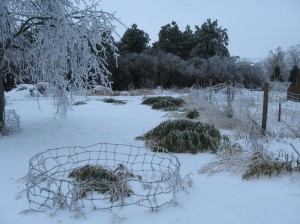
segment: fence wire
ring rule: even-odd
[[[201,89],[192,87],[191,94],[194,100],[201,102],[202,105],[213,106],[216,111],[220,111],[228,117],[237,119],[242,123],[251,128],[252,125],[248,118],[251,117],[250,121],[252,120],[261,125],[262,121],[263,103],[263,99],[264,95],[263,88],[255,89],[247,89],[242,85],[238,83],[231,85],[227,83],[223,83],[210,87]],[[287,92],[288,84],[272,83],[271,82],[270,87],[268,104],[267,125],[267,133],[268,133],[275,137],[299,137],[300,129],[300,94],[292,94]]]
[[[50,209],[67,207],[71,210],[80,207],[90,207],[94,209],[111,209],[114,207],[133,205],[143,206],[155,210],[166,204],[173,202],[175,195],[181,184],[181,179],[179,174],[180,164],[177,158],[166,150],[158,147],[151,151],[146,148],[127,145],[101,143],[86,147],[67,147],[47,150],[32,157],[29,162],[29,167],[27,187],[27,197],[33,209],[50,208]]]

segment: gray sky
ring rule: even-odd
[[[152,42],[157,41],[160,27],[175,20],[182,31],[189,25],[194,29],[195,24],[201,26],[208,18],[219,20],[217,25],[228,29],[229,41],[229,50],[231,55],[238,56],[245,58],[259,58],[266,57],[270,51],[280,47],[284,49],[291,45],[300,44],[300,0],[101,0],[101,7],[104,11],[111,12],[116,12],[116,16],[128,27],[135,23],[150,36]],[[122,36],[126,28],[118,25],[117,31]]]

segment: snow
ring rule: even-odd
[[[38,102],[28,94],[28,90],[18,91],[14,90],[6,94],[7,100],[7,109],[13,109],[20,115],[23,132],[10,136],[0,136],[0,173],[1,187],[0,224],[65,223],[87,223],[91,224],[106,223],[116,224],[125,223],[137,224],[170,223],[213,223],[250,224],[277,223],[300,224],[300,187],[299,179],[293,179],[294,175],[288,175],[276,178],[262,178],[258,180],[242,181],[242,177],[224,172],[213,176],[200,175],[196,172],[203,165],[213,159],[214,155],[207,153],[203,153],[195,155],[187,154],[176,154],[181,164],[181,176],[183,177],[189,174],[193,181],[191,187],[185,186],[185,189],[177,194],[177,203],[168,205],[154,212],[147,208],[132,206],[117,208],[110,210],[85,211],[82,215],[71,212],[67,209],[56,212],[50,211],[25,213],[30,206],[24,191],[26,183],[22,178],[28,173],[28,162],[32,156],[48,149],[69,146],[87,146],[102,142],[143,146],[143,142],[134,139],[157,125],[166,118],[166,112],[152,110],[149,106],[141,105],[142,96],[119,96],[118,99],[126,100],[128,104],[122,105],[109,104],[101,101],[99,96],[89,97],[86,105],[74,106],[72,111],[67,118],[61,119],[54,116],[55,112],[50,98],[39,98]],[[277,149],[288,148],[281,142],[272,141],[269,146]]]

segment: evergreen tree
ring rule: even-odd
[[[175,21],[171,23],[161,27],[161,29],[159,32],[159,39],[152,47],[157,48],[165,52],[174,54],[180,56],[182,51],[182,49],[183,35]]]
[[[289,78],[289,82],[293,82],[297,80],[298,79],[300,79],[300,71],[297,65],[295,65],[291,71],[290,74]]]
[[[183,33],[182,50],[179,56],[180,56],[185,59],[187,59],[190,55],[190,53],[195,46],[196,45],[195,38],[194,34],[189,25],[188,25]]]
[[[193,57],[194,56],[198,56],[202,58],[208,58],[214,56],[229,56],[229,52],[227,48],[228,44],[228,38],[227,29],[223,29],[222,27],[218,27],[218,25],[217,20],[216,20],[212,22],[209,18],[201,27],[197,26],[196,27],[195,36],[197,44],[193,49],[191,53]]]
[[[281,74],[281,70],[278,64],[274,69],[272,77],[271,76],[271,81],[279,81],[283,82],[283,80]]]
[[[120,43],[119,44],[119,49],[121,53],[121,54],[128,53],[132,53],[137,52],[135,53],[140,53],[147,48],[148,45],[150,40],[149,35],[142,30],[138,29],[138,25],[134,24],[130,27],[132,28],[128,28],[121,39]]]

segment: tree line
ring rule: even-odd
[[[212,21],[209,19],[200,26],[195,26],[194,32],[189,25],[182,32],[175,21],[162,26],[158,34],[158,41],[154,42],[151,47],[149,44],[150,40],[149,35],[135,24],[128,28],[120,40],[117,44],[120,55],[117,66],[114,62],[109,64],[109,68],[112,73],[113,88],[116,90],[126,90],[129,88],[152,88],[158,86],[168,88],[175,86],[180,88],[185,87],[189,87],[196,83],[196,79],[200,79],[202,83],[208,83],[211,78],[214,84],[230,80],[239,82],[250,88],[260,87],[267,79],[265,71],[260,64],[256,64],[243,60],[238,57],[231,56],[227,47],[229,42],[227,29],[218,26],[218,20]]]

